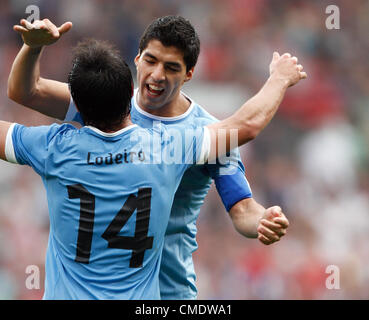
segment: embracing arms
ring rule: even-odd
[[[36,21],[33,25],[28,25],[26,20],[22,20],[20,26],[15,26],[14,30],[21,33],[24,43],[13,64],[8,83],[8,96],[15,101],[54,118],[64,119],[70,100],[70,94],[66,83],[45,79],[40,76],[40,58],[44,46],[53,43],[72,27],[71,23],[65,23],[59,29],[48,20]],[[243,105],[236,113],[221,122],[209,125],[208,127],[211,137],[211,156],[216,157],[218,153],[218,133],[223,130],[226,135],[228,141],[230,141],[230,132],[234,129],[237,133],[237,145],[241,145],[255,138],[271,120],[278,108],[288,87],[294,85],[300,80],[306,78],[306,73],[302,71],[302,66],[297,63],[297,58],[287,54],[281,56],[275,52],[270,66],[270,76],[260,91]],[[257,229],[261,241],[267,244],[260,231],[264,231],[265,236],[270,235],[268,242],[276,238],[261,225],[265,216],[269,220],[273,220],[274,215],[269,215],[269,211],[277,211],[275,217],[283,215],[280,210],[270,208],[266,210],[248,199],[244,199],[233,206],[229,213],[237,230],[242,234],[249,237],[255,237]],[[276,226],[268,225],[276,234],[284,235]],[[249,212],[247,219],[241,213]],[[278,225],[285,228],[286,222]]]
[[[62,35],[72,29],[72,22],[67,22],[58,28],[47,19],[35,21],[32,25],[23,18],[20,25],[14,26],[14,30],[21,34],[24,44],[14,61],[8,81],[8,97],[16,102],[49,116],[63,120],[68,110],[70,96],[68,84],[40,77],[40,58],[44,47],[58,41]],[[225,129],[228,133],[230,129],[238,129],[238,144],[241,145],[255,138],[269,122],[277,110],[287,88],[295,84],[301,79],[306,78],[306,73],[302,71],[302,66],[297,64],[297,58],[287,53],[281,56],[275,51],[270,67],[270,76],[260,91],[243,105],[235,114],[221,122],[209,126],[210,131],[214,133],[219,129]]]

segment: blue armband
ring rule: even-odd
[[[243,171],[239,167],[235,174],[229,175],[219,175],[214,178],[215,184],[218,192],[222,200],[224,206],[228,212],[232,208],[234,204],[246,198],[252,198],[252,192],[249,184]]]

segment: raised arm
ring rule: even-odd
[[[303,67],[297,64],[297,58],[287,54],[281,56],[275,51],[270,67],[270,76],[260,91],[243,105],[239,110],[230,117],[220,122],[208,125],[210,139],[204,139],[210,143],[210,148],[208,148],[207,160],[213,160],[218,156],[222,156],[231,149],[241,145],[255,138],[271,120],[278,108],[288,87],[307,77],[306,73],[302,71]],[[235,229],[241,234],[246,237],[253,238],[257,238],[263,243],[267,245],[280,240],[286,233],[289,223],[282,211],[280,207],[276,206],[266,209],[251,198],[246,198],[239,201],[231,207],[229,212]],[[236,145],[230,142],[232,137],[231,130],[235,130],[238,140]],[[223,139],[226,138],[227,144],[218,143],[219,139]],[[221,149],[219,145],[226,146]]]
[[[242,145],[256,137],[272,119],[280,104],[288,87],[293,86],[301,80],[306,78],[307,74],[303,71],[303,66],[297,63],[297,58],[287,53],[281,56],[276,52],[274,52],[272,61],[270,65],[270,76],[260,91],[254,96],[241,106],[241,108],[230,117],[220,122],[211,124],[206,127],[209,129],[211,139],[210,140],[211,143],[209,159],[213,159],[217,155],[221,155],[228,151],[232,145],[230,142],[232,129],[237,132],[238,142],[235,147]],[[218,142],[222,132],[226,135],[227,146],[227,150],[217,150]]]
[[[64,119],[66,113],[70,102],[70,95],[67,83],[42,78],[40,75],[40,58],[45,45],[49,45],[55,42],[65,33],[71,29],[72,25],[69,21],[58,28],[47,19],[30,24],[26,19],[21,19],[21,25],[14,26],[14,30],[21,34],[24,44],[20,51],[16,57],[12,66],[8,81],[8,88],[7,93],[9,98],[16,102],[48,116],[60,119]]]

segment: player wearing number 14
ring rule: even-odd
[[[273,62],[276,66],[272,76],[262,89],[264,94],[256,96],[257,104],[245,104],[232,116],[220,122],[210,124],[203,128],[194,128],[192,140],[182,136],[181,141],[191,141],[175,147],[183,156],[182,161],[173,163],[153,161],[158,151],[167,156],[173,150],[166,127],[162,126],[144,129],[132,123],[129,116],[133,82],[130,71],[117,52],[104,42],[92,40],[79,44],[75,51],[74,63],[68,79],[71,94],[85,125],[79,130],[69,124],[31,127],[0,121],[0,158],[12,162],[31,166],[42,178],[46,189],[50,216],[50,230],[46,261],[45,299],[159,299],[159,271],[164,239],[175,191],[186,169],[193,164],[193,160],[203,163],[229,151],[229,146],[224,150],[217,149],[219,131],[229,142],[233,129],[238,131],[238,145],[246,143],[249,138],[247,127],[249,110],[259,104],[263,105],[265,96],[279,104],[287,88],[306,76],[293,58],[287,55],[274,54]],[[132,149],[145,155],[145,162],[129,161],[122,164],[96,160],[109,155],[128,154]],[[161,142],[160,148],[153,149],[150,143],[155,140]],[[190,124],[186,128],[176,127],[182,135],[187,134]],[[87,161],[89,154],[96,158],[95,164]],[[138,139],[138,137],[151,137],[152,139]],[[271,121],[272,114],[266,118]]]
[[[169,135],[164,126],[146,130],[131,123],[129,119],[130,103],[133,91],[133,82],[129,68],[114,49],[104,42],[86,41],[76,48],[73,68],[69,76],[69,83],[72,95],[87,125],[79,130],[69,124],[34,127],[27,127],[17,124],[1,123],[1,131],[7,129],[3,159],[14,163],[30,165],[41,177],[47,192],[50,220],[50,228],[46,262],[46,274],[44,299],[160,299],[159,284],[159,268],[166,227],[168,222],[174,195],[184,171],[191,165],[190,159],[185,158],[186,154],[198,154],[203,140],[203,129],[194,131],[197,135],[191,144],[183,146],[183,160],[178,164],[154,163],[151,140],[142,137],[153,137],[163,143],[157,152],[169,153],[171,148],[166,139]],[[98,156],[125,154],[123,150],[139,150],[146,155],[144,164],[139,158],[123,164],[106,162],[93,164],[86,162],[89,153]]]

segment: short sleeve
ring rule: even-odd
[[[6,152],[7,157],[10,162],[31,166],[39,175],[44,175],[46,160],[48,156],[48,148],[51,140],[59,131],[60,126],[56,124],[49,126],[27,127],[17,124],[12,127],[11,138],[7,139]]]

